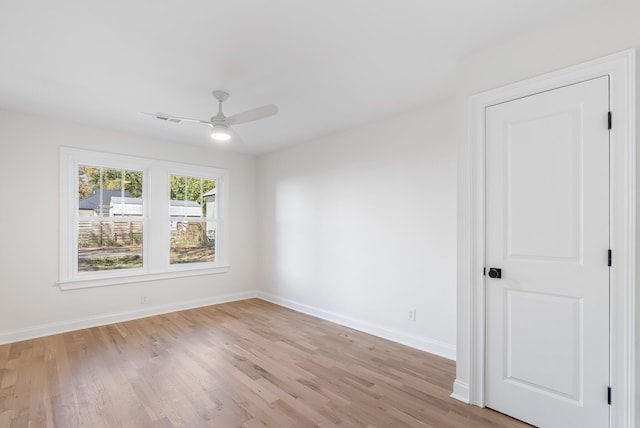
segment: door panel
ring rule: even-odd
[[[486,266],[502,268],[502,279],[486,278],[486,393],[488,406],[538,426],[547,427],[608,427],[609,411],[606,398],[609,381],[609,269],[607,265],[607,253],[609,246],[609,133],[606,125],[609,102],[608,77],[602,77],[486,108]]]
[[[580,155],[582,140],[579,132],[581,115],[580,108],[543,115],[507,123],[505,127],[506,151],[506,197],[507,257],[534,258],[552,260],[575,260],[579,259],[580,240],[582,227],[579,215],[582,191]],[[548,131],[553,130],[552,136]]]
[[[504,378],[510,382],[546,395],[572,400],[578,402],[582,401],[580,378],[582,371],[581,350],[583,346],[582,321],[582,300],[572,297],[509,290],[505,290],[507,318],[506,323],[508,327],[506,340],[505,371]],[[532,319],[540,322],[531,323]]]

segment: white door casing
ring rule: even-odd
[[[469,197],[470,215],[469,234],[466,240],[468,258],[458,268],[469,273],[469,281],[460,288],[461,304],[468,304],[467,309],[460,307],[461,314],[469,313],[461,319],[468,336],[458,350],[458,374],[462,376],[456,379],[452,397],[479,406],[485,407],[485,277],[482,272],[485,265],[485,128],[484,113],[488,106],[606,75],[610,78],[611,110],[613,114],[613,127],[610,134],[611,148],[610,154],[611,178],[610,188],[611,206],[610,217],[611,221],[610,238],[613,255],[613,264],[610,274],[610,376],[613,400],[610,410],[610,426],[616,428],[635,427],[635,340],[635,281],[636,209],[635,86],[635,49],[625,51],[476,95],[469,99],[469,142],[470,154]]]
[[[502,278],[492,278],[498,271],[489,272],[486,284],[486,405],[537,426],[562,428],[572,426],[600,428],[609,426],[609,406],[607,400],[609,380],[609,133],[607,122],[609,107],[609,76],[598,78],[487,107],[486,112],[485,254],[487,267],[500,267]]]

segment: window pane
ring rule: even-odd
[[[78,169],[78,199],[79,215],[94,216],[98,215],[98,210],[96,209],[99,205],[100,189],[100,168],[93,167],[84,165],[80,165]]]
[[[171,264],[215,262],[215,222],[179,221],[172,221],[170,227],[171,240],[170,259]]]
[[[124,188],[126,193],[132,197],[137,198],[142,198],[142,179],[143,175],[141,171],[132,171],[124,170],[125,180],[125,184]]]
[[[185,182],[184,177],[180,176],[175,176],[171,175],[170,178],[170,200],[184,200],[185,191],[184,193],[185,186]]]
[[[77,229],[78,245],[78,272],[139,268],[142,268],[142,241],[143,233],[142,222],[93,221],[80,221]]]
[[[201,179],[191,177],[187,177],[187,195],[186,199],[190,201],[200,202],[201,192]]]
[[[170,176],[170,216],[175,217],[186,217],[187,215],[186,204],[185,200],[186,190],[186,178],[182,176]]]
[[[213,219],[217,217],[216,212],[216,196],[215,181],[211,180],[203,180],[203,197],[204,201],[203,210],[203,215],[207,218]]]
[[[123,216],[143,216],[142,193],[142,179],[143,175],[141,171],[134,171],[111,168],[104,168],[81,165],[78,170],[78,179],[79,216],[100,216],[104,217]]]

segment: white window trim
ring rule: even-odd
[[[484,154],[485,150],[484,113],[487,106],[535,93],[602,76],[610,76],[610,98],[614,124],[611,134],[611,244],[615,256],[611,274],[610,356],[611,384],[613,399],[610,415],[610,428],[636,426],[635,397],[635,295],[636,197],[635,76],[635,49],[625,51],[473,96],[469,103],[471,155],[470,196],[471,215],[470,238],[467,242],[470,255],[465,264],[471,273],[465,292],[469,298],[466,310],[470,315],[468,321],[469,334],[463,350],[469,359],[468,365],[461,370],[469,373],[468,385],[463,378],[455,380],[453,397],[484,408],[485,402],[485,316],[484,307],[485,285],[483,276],[485,239],[484,234]]]
[[[228,244],[228,196],[229,174],[227,169],[185,164],[159,160],[65,147],[60,147],[60,187],[59,286],[64,290],[193,276],[221,273],[229,271]],[[143,267],[139,269],[131,269],[95,272],[77,272],[77,242],[74,225],[78,218],[78,165],[91,165],[122,169],[139,170],[143,172],[143,216],[134,219],[143,223]],[[216,204],[218,216],[216,222],[216,255],[215,262],[173,265],[169,264],[169,235],[167,226],[170,222],[169,209],[169,175],[183,175],[216,180]]]
[[[226,195],[226,181],[217,169],[198,167],[190,165],[171,164],[167,171],[165,181],[168,185],[170,176],[185,176],[193,178],[198,178],[214,180],[216,183],[216,206],[217,216],[213,221],[216,223],[215,262],[209,262],[193,264],[188,263],[182,264],[170,264],[169,255],[168,251],[166,261],[168,265],[167,272],[182,272],[206,269],[215,269],[221,262],[218,256],[225,258],[227,251],[223,248],[226,244],[226,232],[223,228],[224,220],[227,218],[224,210],[226,203],[219,201],[218,194]],[[212,221],[204,218],[196,219],[203,222]],[[165,194],[169,196],[169,189],[167,186]],[[169,221],[173,220],[168,215]],[[166,209],[168,210],[168,204]]]

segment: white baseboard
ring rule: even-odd
[[[427,352],[452,360],[455,360],[456,351],[455,346],[435,340],[426,339],[357,319],[345,316],[305,304],[297,302],[274,295],[274,294],[258,291],[257,296],[259,298],[284,307],[329,321],[370,334]]]
[[[257,291],[248,291],[246,292],[227,294],[169,304],[150,306],[130,311],[120,312],[101,315],[80,319],[64,321],[41,325],[23,328],[11,331],[0,331],[0,345],[10,343],[88,328],[132,320],[157,315],[235,301],[243,300],[257,297]]]
[[[466,383],[456,379],[453,385],[453,392],[450,397],[468,404],[470,403],[470,398],[469,385]]]
[[[105,314],[79,319],[58,322],[6,331],[0,331],[0,345],[88,328],[132,320],[157,315],[235,301],[243,300],[257,297],[270,302],[351,328],[421,350],[450,359],[455,361],[455,347],[442,342],[418,337],[353,318],[338,314],[308,305],[281,298],[273,294],[257,291],[244,292],[228,294],[162,305],[150,306],[135,310]],[[454,384],[454,395],[456,390]]]

